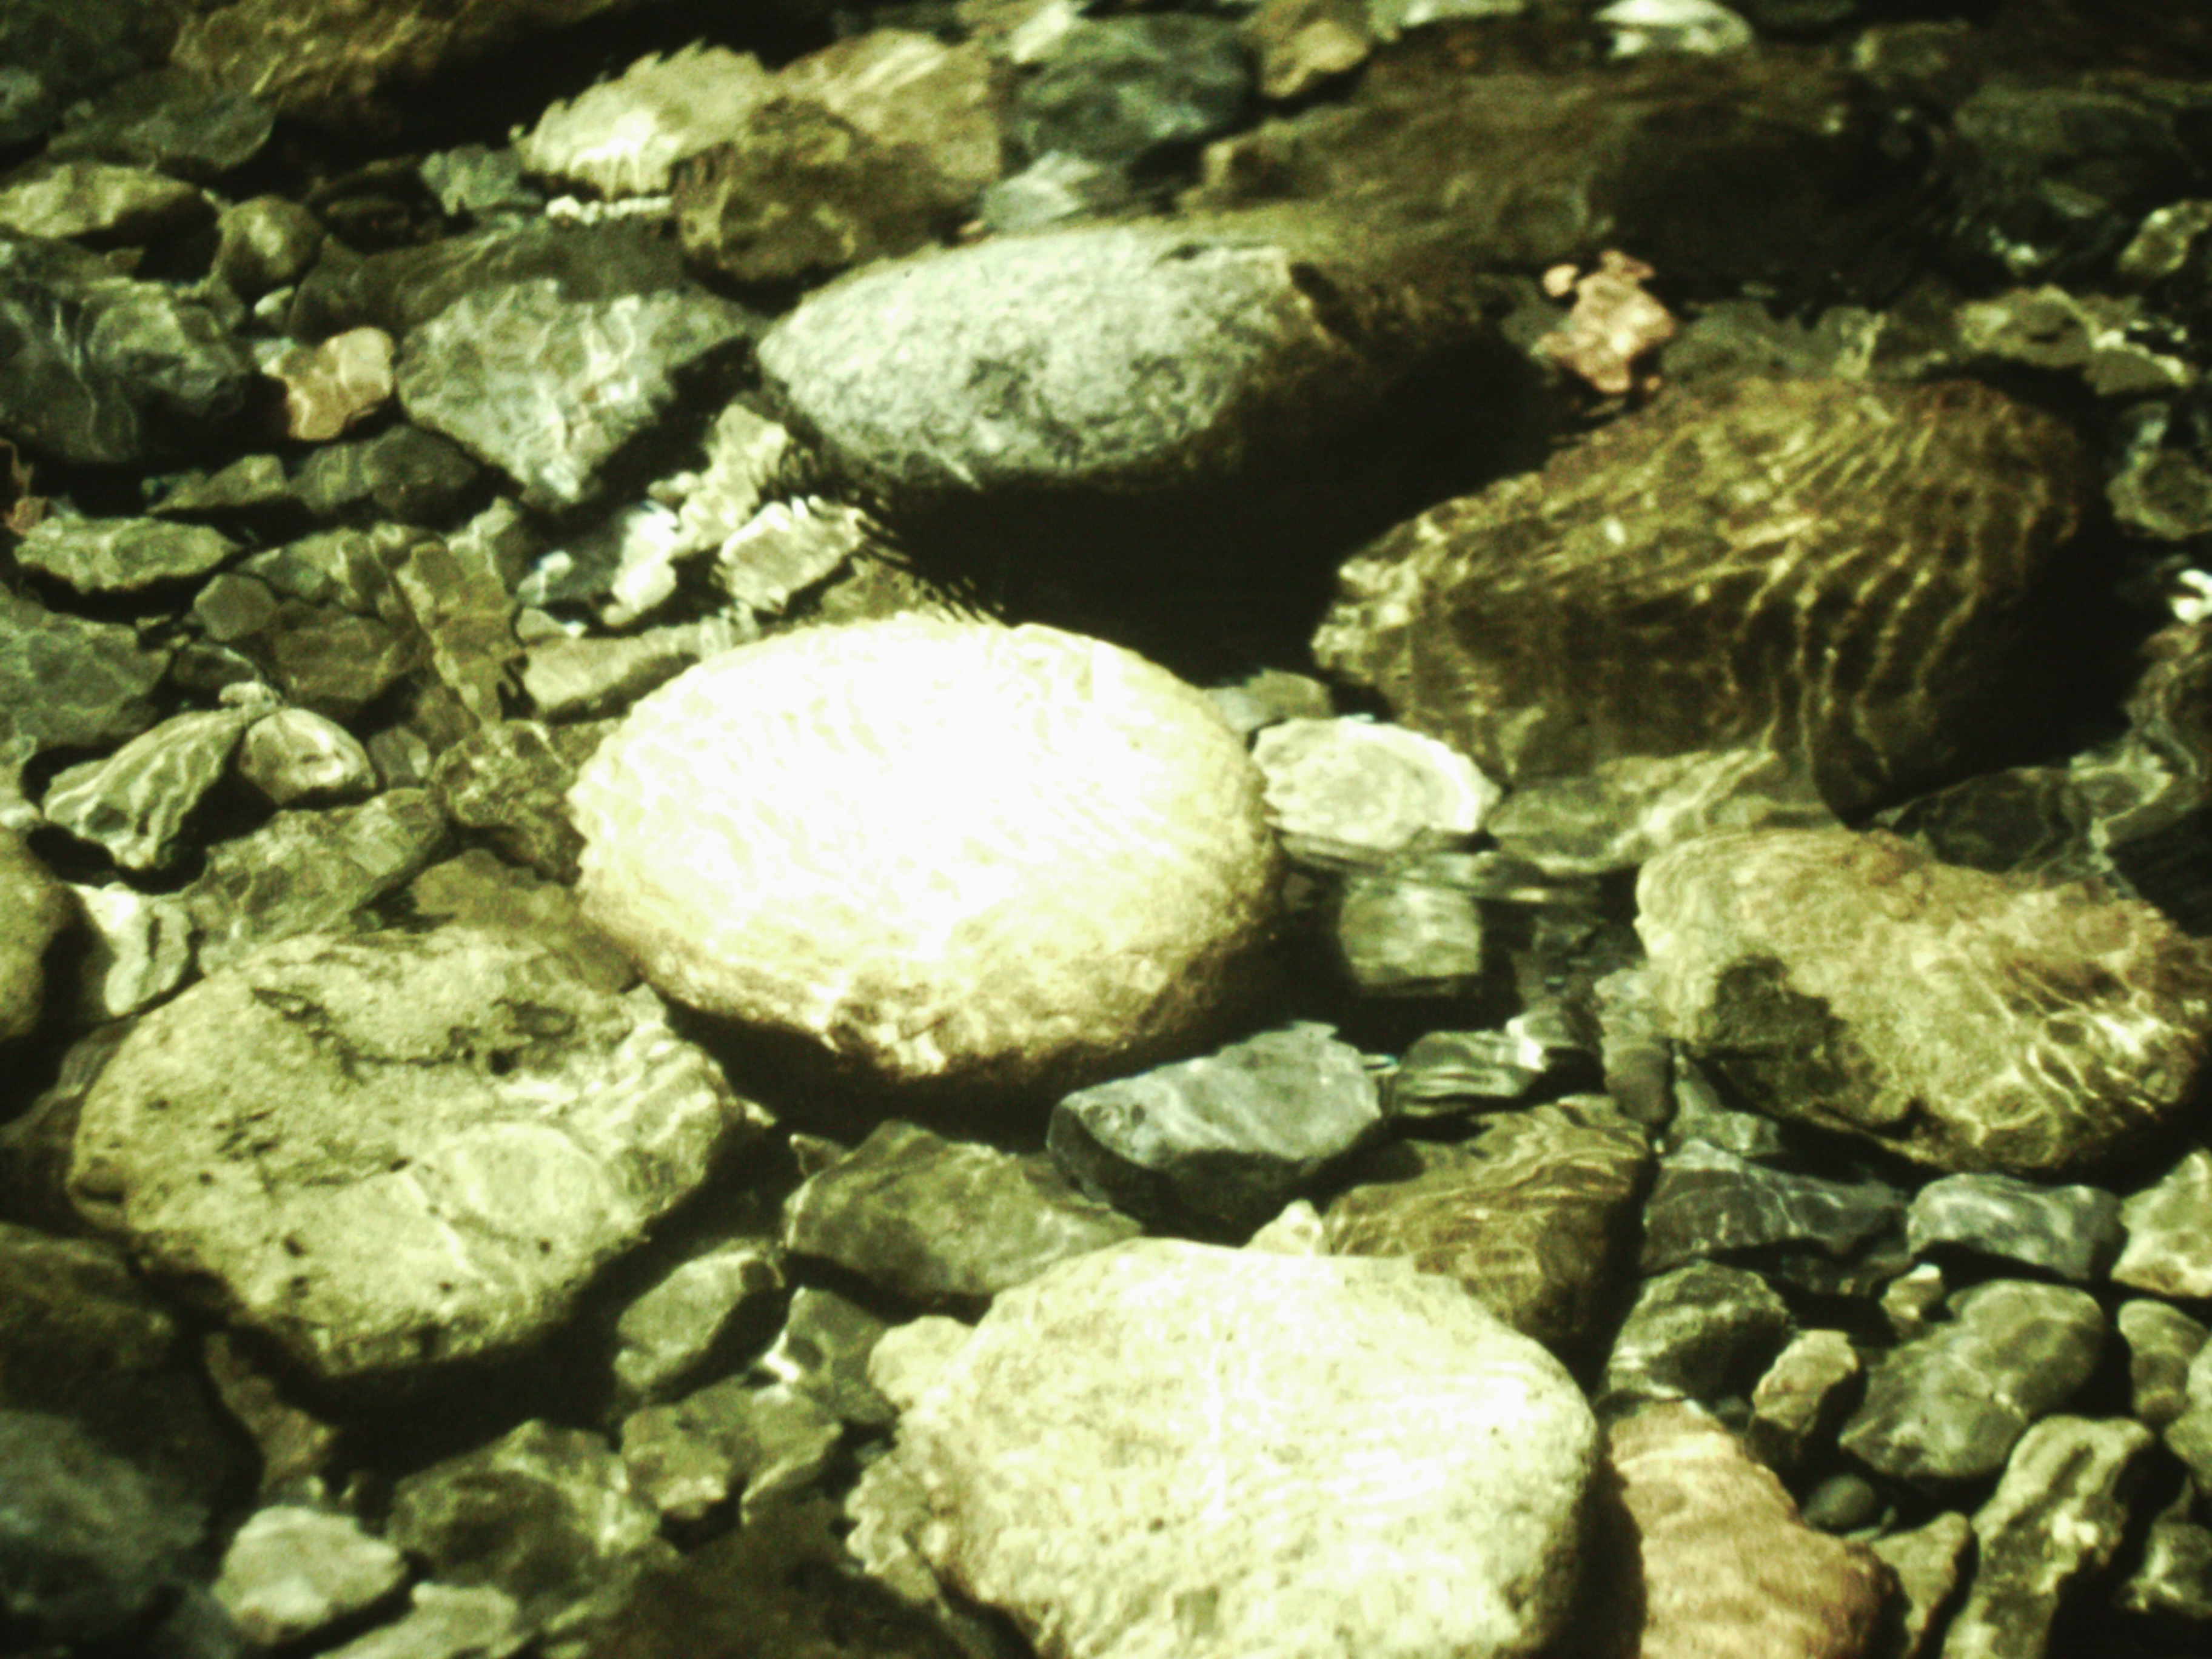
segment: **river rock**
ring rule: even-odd
[[[1914,1197],[1907,1219],[1906,1244],[1917,1256],[1934,1244],[1948,1244],[2049,1272],[2076,1282],[2092,1282],[2101,1275],[2119,1251],[2122,1236],[2120,1200],[2100,1188],[2080,1186],[2051,1188],[2001,1175],[1950,1176],[1929,1183]]]
[[[1746,1269],[1699,1261],[1644,1281],[1613,1341],[1597,1397],[1608,1405],[1688,1399],[1711,1406],[1749,1395],[1787,1340],[1792,1322],[1788,1306],[1764,1278]]]
[[[1356,719],[1328,720],[1292,719],[1268,726],[1255,740],[1253,757],[1265,776],[1270,813],[1291,854],[1380,860],[1421,843],[1460,842],[1474,832],[1501,793],[1463,757],[1439,742],[1401,727]]]
[[[399,1585],[407,1576],[404,1558],[395,1545],[366,1532],[352,1516],[292,1505],[274,1505],[255,1511],[231,1539],[212,1593],[251,1643],[273,1648],[315,1633],[374,1604]]]
[[[254,197],[224,208],[221,216],[212,272],[242,299],[253,300],[297,280],[311,268],[325,235],[320,222],[304,205],[272,194]]]
[[[0,1407],[0,1475],[9,1497],[0,1514],[0,1555],[8,1564],[10,1640],[27,1650],[72,1651],[119,1642],[125,1650],[154,1651],[158,1638],[148,1628],[158,1598],[173,1595],[191,1574],[191,1556],[209,1519],[205,1506],[179,1502],[173,1491],[60,1415]]]
[[[2192,1363],[2212,1336],[2203,1324],[2168,1304],[2150,1298],[2134,1298],[2121,1304],[2114,1321],[2128,1347],[2131,1414],[2154,1429],[2163,1429],[2189,1407],[2188,1380]]]
[[[163,285],[120,276],[100,257],[66,243],[0,230],[0,323],[14,343],[9,374],[0,394],[0,426],[33,449],[72,463],[130,464],[199,447],[246,408],[258,374],[252,353],[232,337],[210,307]]]
[[[1437,1159],[1411,1181],[1352,1187],[1330,1202],[1325,1215],[1329,1248],[1340,1255],[1407,1257],[1423,1271],[1455,1278],[1504,1322],[1558,1352],[1577,1352],[1587,1346],[1614,1295],[1650,1155],[1641,1134],[1603,1103],[1585,1100],[1540,1106],[1501,1117],[1474,1141]]]
[[[754,105],[774,94],[777,82],[753,54],[696,43],[675,52],[641,58],[622,74],[595,84],[575,97],[548,106],[531,131],[517,138],[514,151],[523,167],[541,176],[584,185],[608,198],[666,193],[678,163],[732,137]]]
[[[392,99],[445,70],[459,67],[539,30],[574,24],[621,7],[625,0],[495,0],[449,9],[426,10],[404,0],[240,0],[190,17],[177,40],[174,62],[262,101],[276,112],[331,128],[376,131],[393,121]]]
[[[1865,1400],[1842,1431],[1844,1449],[1878,1472],[1896,1479],[1936,1485],[1984,1478],[1998,1472],[2028,1426],[2065,1404],[2089,1380],[2103,1347],[2106,1322],[2096,1301],[2082,1291],[2021,1280],[1992,1280],[1962,1292],[1950,1302],[1951,1320],[1883,1356],[1869,1375]]]
[[[0,823],[0,1044],[10,1043],[28,1036],[38,1027],[46,1003],[45,960],[49,948],[71,921],[68,890],[35,856],[17,831]]]
[[[786,1200],[784,1245],[793,1255],[828,1261],[909,1302],[927,1306],[951,1299],[988,1298],[1032,1278],[1060,1260],[1131,1237],[1140,1231],[1138,1222],[1078,1193],[1049,1160],[948,1139],[896,1119],[879,1126],[848,1156],[810,1178]]]
[[[1009,237],[860,270],[808,296],[761,342],[765,378],[848,471],[865,483],[921,496],[957,495],[1008,488],[1146,490],[1232,474],[1249,462],[1333,431],[1372,407],[1407,366],[1388,325],[1408,301],[1337,248],[1300,246],[1262,231],[1135,224],[1089,227]],[[1457,325],[1440,302],[1411,344],[1438,343]],[[1307,290],[1316,279],[1332,283],[1338,301],[1325,314]]]
[[[325,443],[303,459],[290,488],[299,501],[320,520],[344,519],[359,514],[412,525],[447,524],[464,506],[484,470],[451,441],[404,422],[396,422],[371,437]]]
[[[246,730],[236,757],[236,774],[279,807],[315,803],[356,801],[374,792],[376,778],[366,750],[342,726],[308,709],[279,708],[259,718]]]
[[[29,596],[0,588],[0,822],[21,822],[7,809],[18,787],[16,775],[23,763],[51,750],[101,749],[122,743],[154,724],[155,708],[150,695],[172,659],[169,649],[142,645],[134,629],[120,623],[99,622],[49,611]]]
[[[1536,1650],[1562,1623],[1577,1565],[1576,1527],[1595,1455],[1595,1425],[1558,1362],[1484,1313],[1460,1286],[1399,1262],[1277,1255],[1147,1238],[1075,1258],[1002,1297],[901,1420],[897,1446],[864,1476],[856,1506],[898,1478],[921,1483],[929,1510],[915,1541],[932,1566],[964,1595],[1005,1611],[1042,1650],[1086,1659],[1174,1651],[1192,1659],[1294,1659],[1351,1650],[1420,1656],[1512,1655]],[[1079,1540],[1059,1520],[1071,1510],[1089,1517]]]
[[[523,1621],[551,1635],[583,1617],[586,1602],[614,1601],[642,1571],[672,1562],[675,1552],[659,1535],[656,1513],[633,1488],[623,1462],[604,1440],[590,1432],[532,1419],[488,1444],[404,1477],[392,1486],[387,1533],[392,1542],[427,1561],[441,1579],[499,1589],[514,1600]]]
[[[400,340],[471,295],[550,278],[562,299],[580,304],[682,289],[688,285],[678,246],[652,229],[617,221],[584,227],[535,216],[523,223],[492,225],[473,232],[358,258],[327,244],[319,264],[299,283],[286,319],[287,333],[295,338],[320,338],[360,325],[373,325]]]
[[[801,630],[738,649],[691,670],[640,703],[585,767],[569,798],[586,842],[581,885],[587,913],[669,994],[715,1013],[797,1034],[883,1077],[1010,1083],[1120,1071],[1198,1034],[1222,1009],[1234,968],[1260,940],[1272,917],[1277,865],[1256,770],[1201,695],[1126,650],[1053,629],[906,620]]]
[[[82,240],[88,246],[144,244],[168,235],[204,228],[215,222],[215,204],[194,186],[148,170],[88,161],[55,161],[17,170],[0,191],[0,226],[31,236]]]
[[[1929,1639],[1952,1609],[1952,1600],[1960,1581],[1972,1565],[1968,1553],[1974,1540],[1972,1524],[1966,1515],[1947,1510],[1917,1528],[1872,1539],[1869,1547],[1893,1571],[1898,1590],[1898,1607],[1891,1644],[1879,1650],[1888,1659],[1922,1659],[1936,1651]]]
[[[667,1407],[648,1407],[629,1416],[623,1426],[622,1454],[631,1483],[660,1513],[678,1522],[696,1522],[734,1498],[744,1525],[757,1524],[760,1507],[786,1498],[823,1475],[844,1434],[841,1422],[809,1395],[785,1387],[754,1388],[734,1377],[708,1385]]]
[[[1850,1133],[1937,1169],[2043,1176],[2118,1154],[2175,1115],[2212,1054],[2212,953],[2139,901],[2114,900],[2088,886],[2052,887],[1938,863],[1910,844],[1881,832],[1766,831],[1713,837],[1675,849],[1646,866],[1638,882],[1638,922],[1671,1032],[1738,1095],[1772,1115]]]
[[[1638,1655],[1644,1659],[1862,1659],[1871,1651],[1890,1583],[1887,1567],[1864,1547],[1826,1536],[1805,1525],[1781,1480],[1747,1454],[1729,1430],[1692,1405],[1653,1405],[1608,1429],[1607,1455],[1638,1534],[1643,1613]]]
[[[2069,1588],[2109,1564],[2128,1529],[2133,1481],[2156,1439],[2148,1429],[2130,1420],[2059,1416],[2047,1419],[2028,1430],[2014,1449],[1996,1492],[1972,1518],[1980,1555],[1966,1600],[1952,1620],[1942,1647],[1943,1659],[2042,1659],[2051,1651],[2051,1626]]]
[[[1794,1336],[1756,1386],[1751,1397],[1752,1417],[1745,1430],[1747,1445],[1766,1463],[1786,1474],[1796,1469],[1838,1425],[1864,1372],[1856,1349],[1844,1332],[1809,1329]]]
[[[617,1322],[617,1349],[611,1367],[624,1399],[630,1403],[653,1403],[673,1392],[716,1352],[738,1346],[785,1286],[781,1255],[763,1240],[738,1239],[711,1249],[679,1264],[624,1309]]]
[[[1253,1037],[1209,1055],[1091,1086],[1065,1097],[1054,1109],[1048,1132],[1047,1149],[1088,1193],[1145,1220],[1183,1222],[1244,1235],[1262,1224],[1323,1170],[1376,1136],[1382,1122],[1378,1088],[1358,1050],[1335,1039],[1333,1027],[1301,1023]]]
[[[704,1056],[674,1038],[649,995],[617,999],[572,978],[545,954],[512,939],[449,927],[433,933],[297,938],[216,973],[140,1022],[86,1100],[76,1133],[70,1192],[87,1218],[129,1237],[164,1270],[204,1276],[240,1318],[324,1376],[404,1376],[417,1368],[514,1351],[556,1325],[589,1279],[697,1184],[720,1149],[760,1133],[766,1115],[732,1097]]]
[[[2130,1196],[2120,1208],[2128,1240],[2112,1271],[2115,1282],[2163,1296],[2199,1299],[2212,1295],[2212,1152],[2201,1148],[2187,1153],[2160,1181]]]
[[[285,386],[285,435],[298,441],[323,442],[334,439],[377,410],[392,396],[393,341],[381,331],[366,327],[341,332],[313,345],[294,345],[268,363],[264,372]]]
[[[1009,125],[1012,138],[1030,159],[1059,152],[1130,169],[1214,137],[1237,125],[1255,91],[1253,64],[1233,21],[1176,12],[1077,21],[1060,33],[1016,92]]]
[[[24,0],[0,14],[0,61],[9,64],[14,75],[4,106],[0,106],[0,146],[13,148],[39,137],[58,121],[64,110],[100,87],[166,58],[180,19],[162,0],[119,0],[113,5],[89,10],[67,0]]]
[[[78,971],[76,1014],[82,1024],[94,1025],[137,1012],[175,989],[192,966],[191,922],[183,899],[174,894],[146,893],[123,883],[71,887],[85,926],[85,955]]]
[[[52,518],[36,525],[15,549],[15,556],[22,565],[64,582],[82,592],[131,592],[161,582],[188,580],[210,574],[240,551],[240,544],[213,529],[148,518],[88,520]]]
[[[771,1346],[754,1363],[753,1372],[806,1395],[837,1419],[866,1431],[888,1428],[897,1414],[894,1406],[875,1387],[870,1378],[869,1357],[890,1325],[851,1299],[814,1285],[802,1285],[792,1296],[783,1326]]]
[[[245,732],[264,712],[252,707],[173,715],[106,758],[67,769],[57,775],[40,802],[40,812],[51,823],[102,848],[124,869],[142,872],[165,868],[174,861],[184,823],[210,790],[222,779]]]
[[[966,199],[1000,177],[1002,139],[997,112],[1003,72],[989,52],[974,40],[951,46],[920,28],[878,27],[842,39],[784,67],[776,79],[780,91],[820,105],[881,144],[921,155]]]
[[[1323,665],[1382,695],[1401,722],[1447,741],[1516,789],[1516,811],[1545,788],[1619,796],[1620,823],[1640,830],[1616,861],[1631,864],[1673,842],[1716,829],[1747,826],[1738,797],[1772,798],[1796,814],[1826,804],[1843,811],[1952,769],[2019,719],[2019,705],[1996,695],[2028,672],[2017,635],[2038,578],[2083,512],[2082,462],[2072,435],[2050,418],[1976,385],[1901,387],[1839,380],[1743,380],[1686,392],[1612,423],[1546,465],[1444,505],[1393,531],[1343,567],[1338,602],[1314,640]],[[1848,456],[1850,532],[1819,502]],[[1801,657],[1832,665],[1816,684],[1790,665]]]
[[[64,127],[50,142],[47,154],[53,157],[90,156],[135,164],[204,184],[211,184],[254,158],[273,131],[275,114],[245,89],[222,85],[178,63],[125,76],[69,112]]]
[[[1646,1273],[1662,1272],[1698,1257],[1735,1251],[1810,1247],[1833,1260],[1847,1259],[1902,1221],[1905,1203],[1896,1190],[1879,1182],[1840,1182],[1770,1168],[1693,1139],[1662,1158],[1645,1211],[1642,1265]]]
[[[434,857],[447,837],[447,823],[427,793],[419,789],[392,790],[356,805],[281,811],[250,835],[212,847],[202,873],[185,890],[184,902],[195,929],[198,962],[204,971],[225,966],[265,945],[306,933],[365,927],[367,908],[404,886]]]
[[[479,459],[504,470],[523,487],[525,499],[546,508],[572,507],[599,493],[601,469],[617,450],[660,422],[678,398],[678,379],[690,371],[704,372],[749,340],[754,324],[742,307],[704,293],[673,289],[595,301],[571,299],[554,277],[476,289],[406,337],[398,370],[398,391],[410,420],[452,439]]]
[[[973,193],[939,175],[925,152],[882,143],[843,118],[810,100],[778,95],[749,110],[741,138],[703,149],[678,167],[672,200],[683,246],[694,267],[744,284],[816,282],[854,264],[908,254],[955,229]]]
[[[440,805],[457,826],[484,839],[501,855],[554,881],[574,884],[584,842],[570,818],[564,798],[583,763],[614,729],[611,721],[552,726],[530,720],[509,720],[471,732],[439,757],[431,784]]]

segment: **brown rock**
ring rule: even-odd
[[[529,34],[567,27],[603,13],[629,9],[636,0],[455,0],[429,7],[413,0],[235,0],[190,18],[179,37],[173,62],[258,100],[284,115],[336,127],[380,129],[392,124],[389,96]]]
[[[1326,1214],[1327,1238],[1338,1254],[1410,1257],[1422,1270],[1458,1279],[1498,1317],[1548,1346],[1571,1347],[1585,1340],[1613,1284],[1650,1159],[1641,1134],[1601,1103],[1569,1102],[1506,1115],[1462,1152],[1455,1149],[1410,1181],[1353,1187],[1332,1203]]]
[[[2086,496],[2078,445],[2056,421],[1977,384],[1899,386],[1753,379],[1685,393],[1615,422],[1541,469],[1440,507],[1392,532],[1343,568],[1340,599],[1314,641],[1324,665],[1382,693],[1403,723],[1446,739],[1516,785],[1698,756],[1773,754],[1842,811],[1955,769],[2001,728],[2018,726],[2022,677],[2051,672],[2021,655],[2022,617],[2050,553],[2073,532]]]
[[[1610,1429],[1607,1445],[1624,1502],[1640,1536],[1644,1618],[1638,1659],[1856,1659],[1870,1650],[1892,1580],[1888,1569],[1865,1547],[1818,1533],[1804,1524],[1781,1480],[1747,1454],[1728,1430],[1692,1405],[1665,1404],[1647,1409]]]
[[[1638,886],[1638,921],[1668,1030],[1746,1100],[1769,1113],[1863,1136],[1925,1164],[2029,1176],[2057,1174],[2112,1155],[2174,1117],[2192,1097],[2212,1056],[2212,945],[2188,938],[2152,907],[2083,884],[2053,887],[1943,863],[1887,833],[1779,830],[1709,837],[1671,850],[1646,866]]]

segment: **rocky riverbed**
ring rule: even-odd
[[[0,1651],[45,1659],[2182,1659],[2212,1637],[2212,18],[2150,0],[17,0],[0,14]]]

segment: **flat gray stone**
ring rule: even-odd
[[[1301,1023],[1260,1035],[1206,1056],[1091,1086],[1066,1096],[1054,1108],[1047,1134],[1047,1149],[1085,1191],[1145,1221],[1190,1218],[1203,1224],[1249,1234],[1324,1170],[1375,1137],[1383,1125],[1379,1091],[1358,1050],[1334,1038],[1334,1027]]]
[[[439,1577],[464,1584],[495,1588],[512,1599],[522,1621],[550,1637],[585,1617],[592,1603],[617,1601],[638,1576],[673,1561],[675,1550],[659,1536],[655,1511],[632,1486],[623,1463],[601,1437],[588,1431],[532,1419],[489,1443],[402,1478],[393,1486],[386,1531],[392,1542],[428,1562]]]
[[[1577,1519],[1595,1463],[1595,1426],[1577,1389],[1544,1350],[1493,1320],[1458,1285],[1400,1262],[1272,1255],[1147,1238],[1079,1257],[1002,1296],[901,1420],[896,1447],[866,1474],[854,1502],[866,1526],[873,1492],[919,1480],[929,1514],[914,1540],[933,1568],[963,1595],[1004,1610],[1029,1638],[1071,1659],[1120,1659],[1172,1651],[1189,1659],[1314,1659],[1354,1651],[1429,1659],[1534,1652],[1564,1622],[1577,1564]],[[1296,1589],[1285,1599],[1285,1562],[1296,1561]]]
[[[76,1135],[70,1190],[87,1218],[134,1241],[160,1270],[198,1275],[218,1289],[234,1315],[325,1377],[404,1376],[424,1367],[513,1352],[556,1326],[590,1279],[695,1188],[722,1149],[760,1133],[766,1114],[733,1097],[707,1057],[674,1037],[649,994],[617,999],[572,976],[548,955],[510,937],[449,928],[428,933],[296,938],[215,973],[140,1021],[86,1099]]]
[[[28,568],[88,593],[131,592],[165,582],[187,580],[210,574],[242,551],[240,544],[212,528],[152,518],[85,520],[54,518],[39,523],[15,549],[15,558]]]
[[[1615,1338],[1596,1398],[1613,1407],[1638,1401],[1690,1400],[1710,1406],[1750,1395],[1789,1337],[1792,1322],[1788,1305],[1765,1279],[1751,1271],[1711,1262],[1697,1262],[1644,1281]]]
[[[0,589],[0,822],[10,821],[8,803],[19,789],[16,775],[24,763],[52,749],[102,749],[124,742],[155,723],[155,709],[150,696],[171,661],[170,649],[143,647],[135,630],[122,624],[94,621],[51,611],[25,595]]]
[[[617,1348],[611,1368],[626,1401],[648,1404],[664,1399],[720,1350],[728,1349],[756,1323],[785,1287],[780,1254],[764,1240],[742,1239],[715,1247],[682,1263],[624,1308],[617,1322]]]
[[[1292,719],[1267,726],[1254,743],[1254,759],[1266,776],[1269,812],[1290,853],[1379,860],[1420,845],[1458,844],[1474,834],[1502,793],[1464,757],[1431,738],[1389,724],[1348,718],[1334,720]]]
[[[830,1261],[890,1293],[924,1306],[953,1299],[987,1298],[1026,1281],[1060,1261],[1133,1237],[1141,1231],[1139,1222],[1079,1193],[1050,1160],[949,1139],[895,1119],[879,1126],[850,1153],[805,1182],[786,1200],[784,1246],[792,1254]]]
[[[811,295],[763,339],[760,359],[768,379],[848,471],[872,484],[926,495],[964,494],[1019,486],[1138,489],[1232,473],[1246,461],[1340,426],[1383,393],[1398,368],[1380,340],[1368,350],[1335,331],[1300,285],[1301,259],[1329,256],[1281,245],[1258,232],[1128,224],[998,237],[971,246],[864,269]]]

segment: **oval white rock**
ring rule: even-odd
[[[584,769],[569,798],[586,846],[580,890],[588,914],[664,992],[714,1014],[803,1036],[886,1079],[1071,1086],[1194,1042],[1235,994],[1237,964],[1262,939],[1273,919],[1280,861],[1266,820],[1261,775],[1202,693],[1120,647],[1049,629],[906,617],[780,635],[700,664],[641,702]]]

